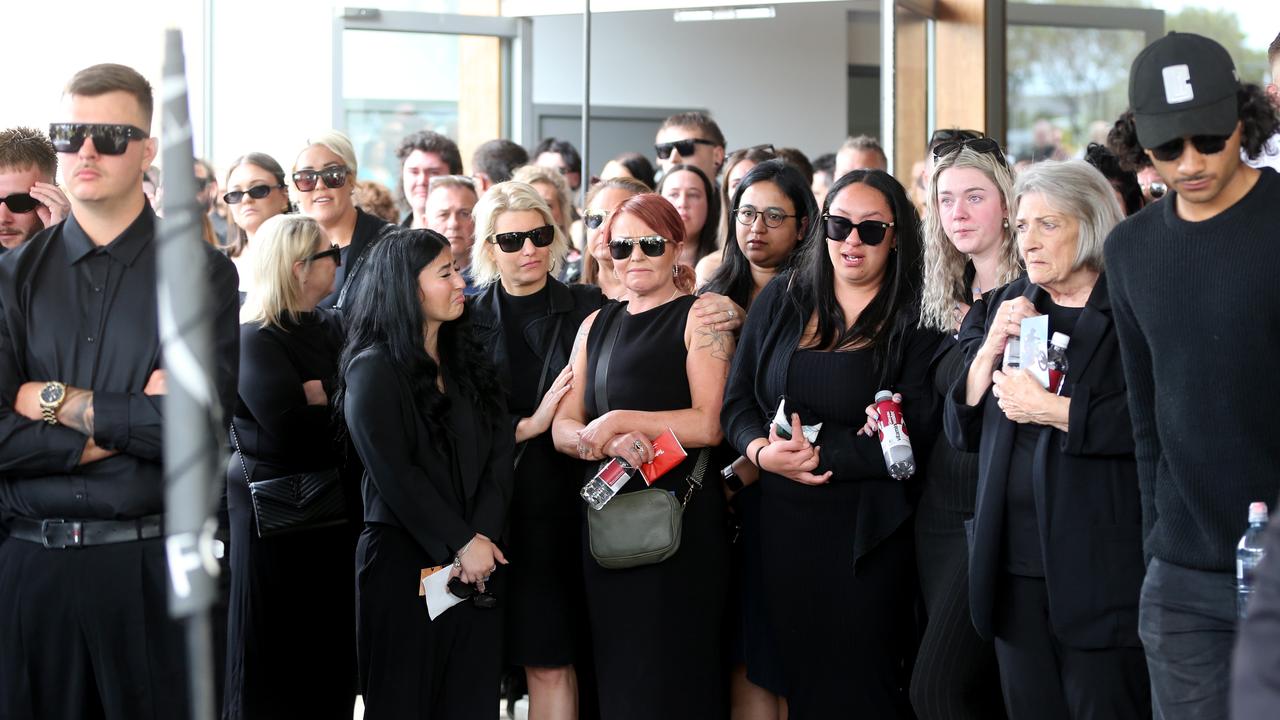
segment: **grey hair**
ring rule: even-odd
[[[553,226],[555,237],[550,247],[551,275],[555,274],[569,252],[569,239],[560,227],[556,225],[549,206],[531,185],[515,181],[507,181],[491,186],[481,197],[473,211],[475,222],[475,241],[472,245],[470,271],[477,286],[484,287],[500,280],[501,273],[492,253],[497,251],[489,240],[494,236],[497,219],[505,212],[530,210],[540,213],[546,224]]]
[[[1063,161],[1045,161],[1031,165],[1017,176],[1014,186],[1015,207],[1020,204],[1022,198],[1029,193],[1039,193],[1052,208],[1075,218],[1078,222],[1077,254],[1072,270],[1084,267],[1100,272],[1104,270],[1103,247],[1108,234],[1125,216],[1111,184],[1101,172],[1083,160]]]

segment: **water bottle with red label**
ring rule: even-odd
[[[894,479],[901,480],[911,477],[914,473],[916,468],[911,442],[907,430],[901,407],[894,399],[893,393],[888,390],[880,390],[875,397],[875,406],[878,413],[879,438],[889,473]]]
[[[1049,392],[1056,394],[1061,394],[1063,381],[1068,369],[1066,353],[1070,337],[1060,332],[1054,332],[1047,353],[1047,368],[1049,380]]]

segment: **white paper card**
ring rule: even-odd
[[[1020,346],[1021,358],[1021,367],[1032,373],[1045,389],[1049,387],[1048,363],[1047,356],[1049,331],[1047,315],[1039,315],[1034,317],[1024,318],[1021,322]]]
[[[452,565],[447,565],[422,580],[425,596],[425,600],[430,617],[433,621],[447,610],[463,600],[449,592],[447,586],[451,575]]]

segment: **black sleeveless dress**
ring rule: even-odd
[[[603,570],[591,556],[585,536],[585,502],[583,556],[585,582],[598,679],[601,715],[612,720],[692,719],[713,720],[727,716],[727,695],[723,652],[729,557],[725,526],[725,502],[713,467],[709,465],[702,485],[684,510],[681,547],[673,557],[660,564],[622,570]],[[695,298],[687,295],[636,315],[627,314],[625,303],[607,305],[595,319],[587,343],[586,405],[589,409],[604,405],[595,401],[595,366],[609,322],[621,323],[608,368],[607,408],[646,411],[665,411],[691,408],[684,339],[687,314]],[[683,496],[699,451],[689,447],[689,457],[653,485]],[[637,476],[621,492],[633,492],[647,487]]]

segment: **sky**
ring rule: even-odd
[[[1280,31],[1280,4],[1274,0],[1152,0],[1152,5],[1171,13],[1177,12],[1186,7],[1205,7],[1218,8],[1234,12],[1240,20],[1241,27],[1245,30],[1249,45],[1264,52]]]

